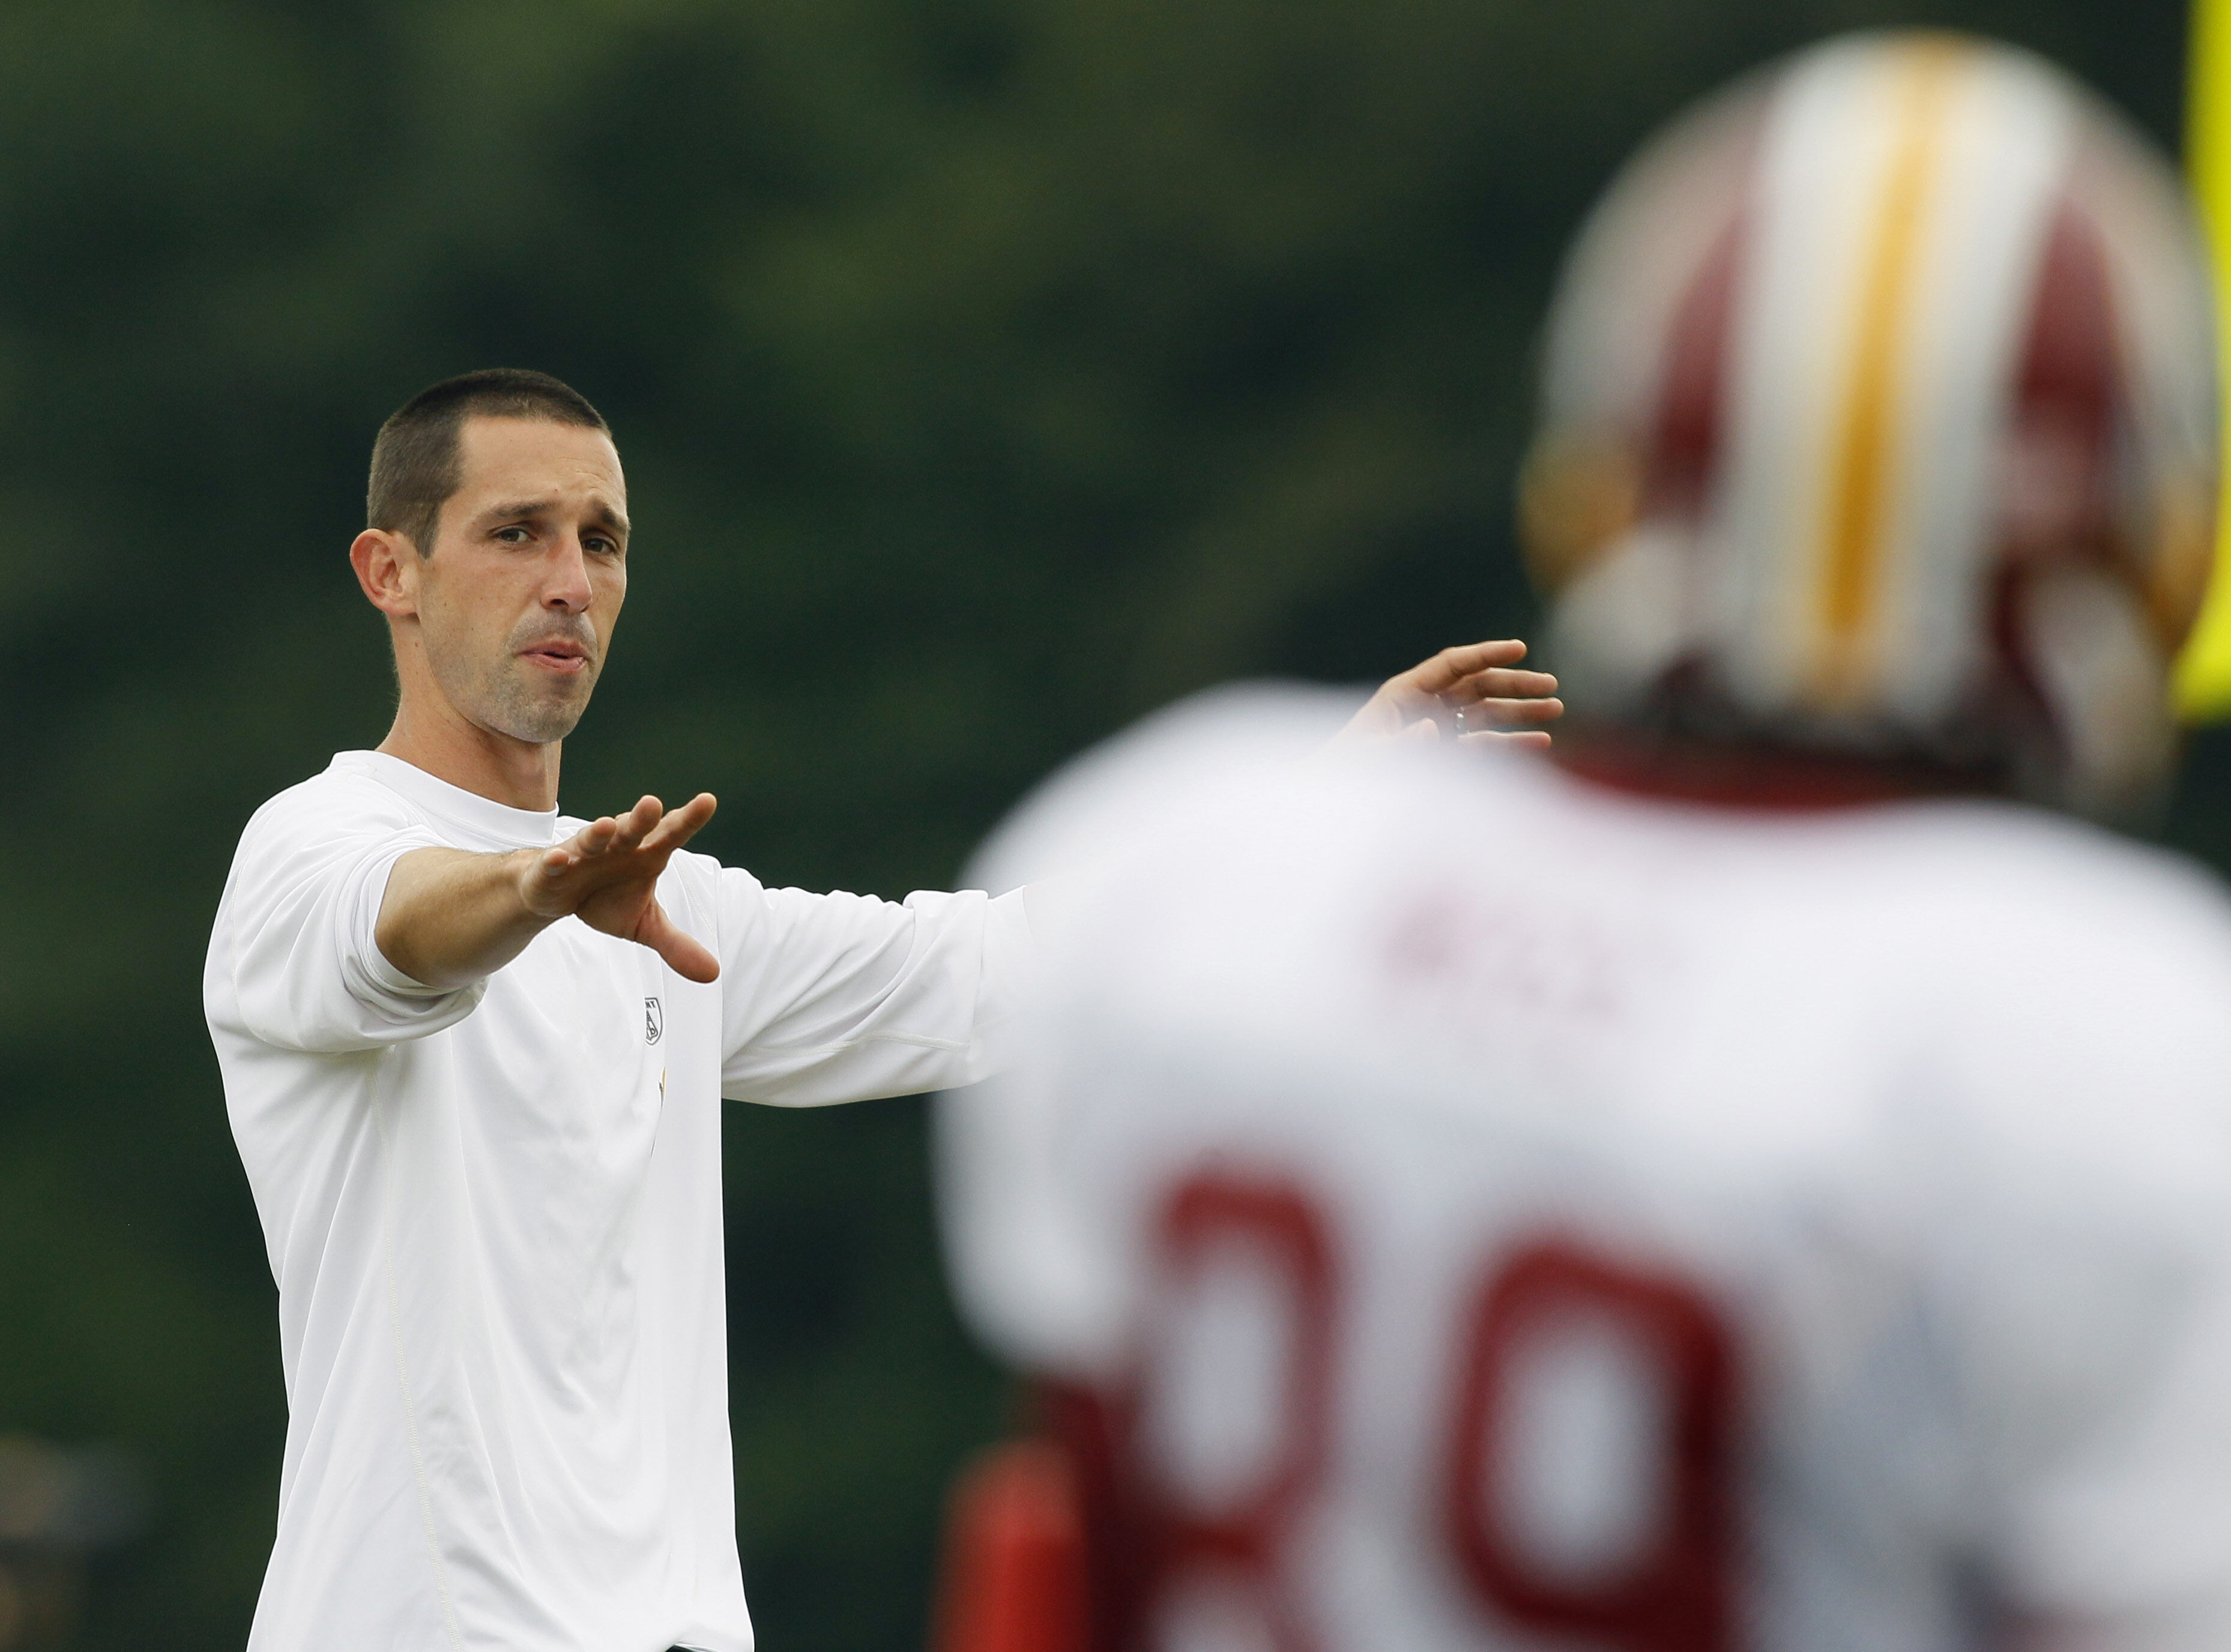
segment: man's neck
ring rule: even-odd
[[[1630,793],[1738,809],[1780,811],[1835,810],[1924,797],[2003,795],[2003,778],[1992,774],[1763,745],[1728,744],[1630,732],[1599,725],[1582,724],[1558,733],[1551,755],[1559,766],[1585,780]]]
[[[517,810],[546,810],[556,807],[563,741],[538,744],[521,741],[470,723],[445,705],[430,713],[413,705],[407,694],[388,733],[378,749],[464,791]]]

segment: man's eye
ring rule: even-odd
[[[503,543],[515,545],[527,542],[531,537],[528,530],[519,526],[512,526],[498,530],[495,537]]]
[[[588,549],[605,555],[616,555],[619,550],[616,541],[598,536],[592,536],[585,542]]]

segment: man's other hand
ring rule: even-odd
[[[1465,743],[1491,741],[1544,747],[1551,742],[1548,731],[1534,726],[1562,716],[1564,706],[1554,697],[1557,680],[1547,672],[1515,668],[1528,651],[1523,641],[1505,640],[1451,647],[1386,681],[1334,739],[1340,745],[1395,739],[1434,739],[1449,737]]]
[[[626,814],[594,820],[566,842],[536,855],[521,874],[520,895],[528,911],[546,920],[575,915],[592,929],[647,946],[683,978],[703,984],[717,979],[719,965],[709,951],[669,920],[655,897],[656,884],[671,855],[713,817],[717,804],[712,795],[702,792],[685,804],[668,811],[656,797],[645,796]]]

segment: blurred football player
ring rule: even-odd
[[[1315,696],[1245,692],[1180,708],[1058,778],[986,851],[989,887],[1087,867],[1054,940],[1038,1056],[1023,1078],[947,1099],[941,1117],[945,1211],[960,1297],[980,1333],[1036,1382],[1041,1437],[982,1467],[959,1496],[942,1631],[947,1652],[1394,1652],[1564,1647],[1672,1652],[2231,1647],[2231,907],[2208,875],[2077,817],[2141,808],[2169,773],[2166,672],[2204,578],[2215,455],[2208,295],[2194,234],[2168,169],[2092,97],[2032,56],[1971,39],[1889,33],[1833,41],[1683,119],[1622,175],[1579,241],[1557,301],[1523,510],[1570,714],[1556,757],[1318,750],[1340,713]]]

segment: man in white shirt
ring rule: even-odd
[[[993,842],[979,870],[994,890],[1056,865],[1100,868],[1043,935],[1047,970],[1035,1059],[941,1104],[941,1203],[961,1301],[988,1342],[1036,1379],[1044,1437],[995,1459],[959,1499],[944,1652],[2194,1652],[2231,1646],[2231,901],[2200,870],[2069,816],[2140,802],[2169,770],[2168,671],[2204,574],[2216,449],[2208,278],[2172,173],[2092,97],[2025,53],[1938,35],[1872,34],[1805,51],[1679,122],[1620,176],[1569,263],[1550,328],[1543,433],[1528,469],[1529,526],[1573,720],[1551,762],[1319,754],[1339,712],[1312,695],[1229,694],[1160,718],[1050,785]]]
[[[766,887],[683,847],[714,812],[709,795],[583,823],[556,811],[561,744],[588,702],[626,591],[628,537],[625,486],[609,431],[585,399],[545,375],[499,370],[436,384],[388,420],[374,448],[366,527],[350,552],[364,593],[389,620],[400,692],[395,723],[378,752],[352,752],[260,809],[243,834],[214,928],[205,978],[206,1010],[277,1283],[290,1416],[276,1540],[249,1645],[275,1652],[502,1648],[508,1652],[747,1652],[752,1643],[734,1543],[721,1271],[719,1105],[722,1097],[803,1107],[970,1084],[1003,1060],[1032,952],[1021,894],[917,894],[903,903]],[[1542,674],[1506,669],[1523,649],[1491,643],[1449,652],[1387,684],[1369,714],[1399,725],[1424,713],[1528,722],[1555,713]]]

